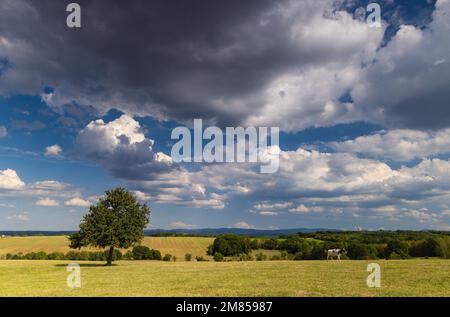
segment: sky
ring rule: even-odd
[[[289,1],[252,0],[126,1],[80,1],[82,28],[69,28],[66,24],[68,0],[0,0],[0,230],[74,230],[88,210],[107,189],[124,186],[152,209],[150,228],[182,229],[225,227],[265,229],[297,228],[450,230],[450,39],[450,0],[426,1],[380,1],[381,25],[375,28],[366,21],[369,1],[347,0]],[[192,127],[194,119],[202,119],[205,126],[230,127],[276,127],[280,129],[279,168],[276,173],[262,174],[254,163],[177,163],[171,158],[172,130],[180,126]]]

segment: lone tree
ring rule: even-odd
[[[140,242],[143,238],[144,234],[143,230],[148,223],[150,218],[150,210],[148,206],[139,204],[135,196],[123,188],[115,188],[117,189],[105,191],[106,195],[104,198],[100,198],[98,204],[90,206],[89,213],[85,215],[79,226],[80,230],[69,237],[70,243],[70,248],[77,249],[87,246],[103,248],[109,248],[106,265],[111,266],[113,259],[114,248],[129,248]]]

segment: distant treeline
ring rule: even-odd
[[[450,232],[392,231],[366,231],[362,232],[331,232],[301,233],[281,239],[267,239],[261,242],[259,247],[263,249],[284,250],[300,259],[322,259],[326,257],[325,250],[332,248],[345,248],[347,251],[347,257],[351,259],[376,259],[380,258],[389,259],[404,259],[414,257],[433,257],[450,258]]]
[[[208,254],[218,259],[225,257],[235,257],[244,254],[249,254],[253,249],[280,250],[283,258],[297,260],[316,260],[326,258],[326,250],[334,248],[347,249],[347,257],[351,259],[405,259],[415,257],[433,257],[450,258],[450,232],[433,232],[399,231],[394,232],[382,231],[375,232],[331,232],[301,233],[284,237],[260,239],[253,239],[232,234],[225,234],[217,237],[208,250]]]
[[[152,233],[146,233],[145,236],[154,237],[211,237],[212,235],[205,234],[187,233],[167,232],[154,232]]]
[[[304,228],[292,229],[266,230],[227,228],[219,228],[215,229],[193,229],[165,230],[153,229],[144,231],[144,236],[163,237],[216,237],[225,234],[236,234],[242,236],[253,238],[286,238],[296,234],[303,236],[314,237],[326,236],[329,237],[335,233],[335,239],[339,240],[341,235],[364,235],[371,239],[375,237],[402,236],[421,236],[431,234],[445,235],[449,236],[450,232],[440,231],[355,231],[346,231],[322,229],[308,229]],[[74,233],[76,231],[0,231],[0,235],[11,236],[66,236]]]
[[[45,232],[25,231],[11,232],[0,232],[0,236],[3,235],[9,237],[23,237],[36,236],[40,237],[45,236],[68,236],[76,232],[73,231],[61,231],[55,232],[51,231],[49,232]],[[162,232],[154,231],[156,232],[145,232],[144,235],[151,237],[210,237],[215,235],[193,233],[186,233],[168,232],[160,231]]]
[[[108,251],[70,251],[66,253],[58,252],[47,253],[42,251],[37,252],[23,253],[7,253],[6,255],[2,255],[1,258],[8,260],[60,260],[83,261],[105,261],[108,255]],[[153,260],[176,261],[176,257],[169,254],[162,256],[160,251],[151,249],[145,246],[139,245],[128,251],[123,255],[119,250],[115,249],[113,253],[113,261],[122,260]]]
[[[252,237],[276,237],[282,235],[287,235],[294,234],[298,232],[310,232],[323,231],[325,230],[313,229],[307,229],[303,228],[293,229],[267,230],[248,229],[230,228],[216,228],[214,229],[175,229],[171,230],[155,229],[148,229],[144,230],[144,235],[147,236],[160,237],[158,236],[167,237],[215,237],[222,234],[231,233],[243,236]],[[22,236],[66,236],[75,233],[75,231],[0,231],[0,235],[21,237]]]
[[[298,236],[308,238],[313,238],[319,240],[337,242],[345,241],[348,242],[377,243],[386,243],[394,239],[398,239],[404,241],[424,240],[429,238],[440,237],[450,237],[450,231],[400,231],[402,230],[394,231],[388,231],[380,230],[378,231],[356,231],[328,232],[328,231],[308,233],[297,233]]]
[[[37,236],[66,236],[71,234],[75,232],[73,231],[0,231],[0,235],[2,235],[10,237],[18,237]]]

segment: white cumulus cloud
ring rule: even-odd
[[[244,229],[252,229],[256,228],[252,225],[251,225],[244,221],[239,221],[241,222],[238,222],[232,225],[233,228]]]
[[[198,227],[197,225],[193,224],[188,224],[181,221],[177,221],[169,224],[169,228],[174,229],[193,229]]]
[[[297,206],[297,207],[289,209],[289,213],[290,212],[294,214],[305,214],[311,212],[320,212],[324,211],[324,208],[319,206],[306,206],[303,204],[301,204]]]
[[[88,207],[90,206],[90,202],[79,197],[75,197],[65,202],[66,207],[67,206],[80,207]]]
[[[108,169],[110,173],[117,177],[124,178],[147,179],[156,178],[159,173],[171,170],[173,166],[171,158],[163,153],[159,152],[154,152],[152,149],[154,141],[145,137],[140,125],[136,120],[126,114],[110,122],[106,123],[102,120],[91,121],[78,135],[76,141],[76,148],[79,155],[101,164]]]
[[[409,130],[404,129],[400,130],[391,130],[384,133],[379,133],[371,135],[359,137],[353,140],[349,140],[342,142],[334,142],[330,144],[336,150],[342,152],[357,153],[368,157],[372,157],[380,159],[391,159],[397,161],[408,161],[417,158],[421,158],[450,152],[450,129],[446,129],[435,131],[429,131]]]
[[[35,204],[38,206],[55,207],[59,205],[57,201],[49,198],[47,197],[48,198],[43,198],[38,200]]]
[[[50,146],[46,147],[45,151],[45,155],[48,156],[57,156],[62,152],[62,148],[58,145],[57,144]]]
[[[16,171],[11,169],[7,169],[5,170],[0,170],[0,189],[4,189],[11,190],[24,188],[25,184],[19,177]]]

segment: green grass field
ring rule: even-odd
[[[73,290],[66,285],[68,261],[58,261],[0,260],[0,296],[243,296],[450,296],[450,261],[437,259],[391,260],[369,261],[381,264],[382,283],[381,288],[377,289],[368,288],[366,284],[368,261],[295,261],[203,262],[184,262],[184,253],[191,253],[195,256],[205,256],[207,246],[212,243],[213,238],[186,237],[145,237],[143,244],[159,250],[164,254],[169,253],[177,256],[177,262],[147,261],[117,261],[113,267],[104,267],[103,263],[89,262],[78,262],[81,266],[82,288]],[[0,254],[39,251],[51,252],[55,251],[66,252],[70,250],[67,246],[67,237],[10,237],[0,240]],[[278,251],[266,251],[267,256],[278,254]]]
[[[78,289],[70,289],[66,284],[67,273],[66,266],[69,262],[63,261],[0,261],[0,296],[450,296],[450,261],[430,259],[425,260],[408,260],[376,261],[382,266],[382,285],[378,290],[366,287],[367,261],[344,261],[340,262],[312,261],[217,262],[188,262],[120,261],[111,267],[105,267],[100,263],[81,263],[81,279],[82,287]]]

